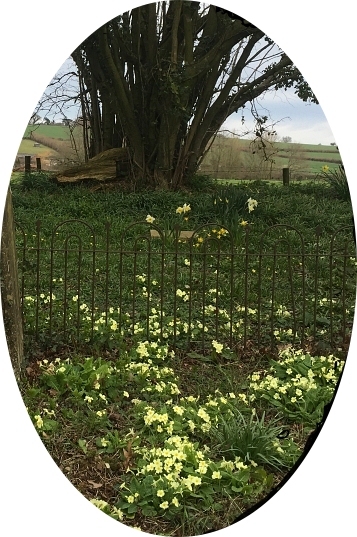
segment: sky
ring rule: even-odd
[[[320,535],[324,537],[351,536],[355,534],[355,495],[352,490],[357,480],[357,466],[355,462],[355,380],[357,376],[357,337],[354,330],[349,354],[341,384],[327,421],[311,451],[298,470],[277,494],[264,506],[234,527],[219,532],[216,537],[232,537],[238,533],[243,535],[273,537],[285,532],[291,537]],[[3,463],[2,474],[0,532],[5,535],[34,535],[44,537],[50,532],[52,537],[79,535],[89,537],[119,532],[126,537],[138,535],[105,516],[87,502],[69,483],[53,462],[30,423],[14,378],[8,354],[4,332],[0,330],[1,357],[0,364],[1,383],[0,398],[2,440],[0,444],[0,457]],[[88,0],[61,0],[60,8],[50,6],[47,0],[8,2],[0,17],[0,44],[2,49],[0,96],[2,104],[2,128],[0,132],[2,163],[1,199],[4,204],[8,183],[19,142],[36,103],[51,77],[76,46],[99,26],[119,13],[140,5],[140,1],[101,0],[100,8],[88,9]],[[348,0],[341,0],[331,9],[326,9],[326,0],[301,0],[297,3],[287,4],[286,0],[239,2],[240,14],[268,33],[294,61],[313,88],[329,121],[349,178],[354,208],[357,200],[357,187],[354,183],[355,167],[355,126],[357,122],[354,85],[348,82],[354,61],[355,47],[355,29],[354,4]],[[237,1],[219,0],[219,5],[232,11],[237,9]],[[308,125],[305,120],[294,134],[287,134],[300,141],[297,133]],[[311,128],[317,130],[324,122],[317,118]],[[293,115],[284,111],[280,116]]]
[[[257,110],[263,115],[268,115],[269,119],[269,123],[275,123],[274,131],[276,131],[279,138],[288,136],[296,143],[328,145],[335,142],[334,136],[324,113],[320,105],[303,102],[300,98],[295,95],[294,90],[289,88],[287,91],[281,90],[269,92],[262,98],[258,99]],[[244,113],[245,119],[244,125],[242,126],[239,112],[230,116],[222,128],[238,132],[242,132],[248,128],[252,131],[254,124],[251,118],[250,120],[248,108]]]

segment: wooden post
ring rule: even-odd
[[[31,171],[31,156],[25,156],[25,173],[30,173]]]
[[[284,167],[283,170],[283,185],[285,186],[289,186],[290,176],[290,171],[288,167]]]
[[[37,157],[36,160],[37,171],[41,171],[41,158]]]
[[[23,324],[20,295],[16,249],[15,240],[15,229],[11,191],[9,186],[6,200],[3,221],[1,240],[1,294],[3,315],[5,332],[10,356],[16,378],[19,378],[24,364],[23,335]]]

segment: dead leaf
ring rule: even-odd
[[[120,421],[122,420],[122,416],[120,414],[113,412],[108,416],[109,418],[110,419],[114,421]]]
[[[123,448],[124,459],[124,468],[126,472],[130,467],[133,457],[134,454],[132,448],[132,441],[129,441],[127,447],[127,449]]]
[[[93,488],[96,489],[100,488],[104,485],[101,483],[97,483],[91,480],[88,480],[87,482],[92,485]]]

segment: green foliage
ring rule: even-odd
[[[248,198],[246,190],[240,189],[232,185],[228,185],[221,187],[217,187],[211,197],[211,213],[213,217],[213,221],[216,221],[232,230],[236,228],[241,220],[245,220],[248,216],[247,201]]]
[[[267,420],[264,411],[261,418],[258,417],[255,410],[251,414],[249,419],[237,408],[231,406],[232,414],[228,419],[221,418],[216,427],[211,430],[213,450],[217,452],[230,460],[240,457],[246,463],[255,463],[279,470],[283,468],[290,467],[297,460],[300,455],[300,451],[294,442],[289,440],[279,441],[279,435],[282,431],[281,421],[278,417]]]
[[[324,406],[331,400],[339,377],[342,371],[344,363],[333,356],[312,356],[307,352],[301,350],[295,351],[291,346],[280,353],[279,361],[273,361],[269,370],[264,372],[256,372],[252,374],[250,384],[251,400],[259,399],[270,407],[274,407],[290,420],[296,423],[303,423],[314,428],[322,418]]]
[[[251,380],[247,395],[237,390],[225,394],[218,391],[203,398],[193,392],[183,397],[177,387],[178,378],[174,369],[174,357],[167,348],[140,341],[138,345],[121,351],[115,359],[73,356],[65,359],[43,360],[37,362],[38,374],[31,386],[23,387],[24,399],[34,425],[51,452],[57,442],[68,436],[67,444],[85,461],[101,461],[115,482],[116,496],[91,498],[92,503],[109,516],[124,522],[149,525],[163,523],[172,531],[183,524],[191,524],[205,531],[213,522],[220,525],[220,518],[229,506],[233,518],[271,489],[276,478],[281,479],[282,473],[292,468],[302,451],[292,438],[280,438],[287,427],[285,420],[312,426],[311,415],[318,420],[318,416],[311,406],[311,388],[306,383],[309,379],[328,389],[324,395],[320,390],[315,399],[324,403],[331,399],[331,390],[336,383],[342,367],[334,368],[337,359],[331,356],[314,358],[300,350],[290,349],[281,353],[280,361],[272,361],[268,372],[256,372],[239,380],[241,388]],[[274,393],[287,394],[286,378],[296,379],[301,395],[294,411],[282,403],[278,406]],[[263,405],[266,410],[255,408],[255,403]],[[300,413],[302,405],[306,405],[306,412]],[[96,468],[96,480],[100,479]]]
[[[18,183],[23,191],[36,190],[46,194],[55,192],[57,189],[56,185],[52,176],[49,172],[39,171],[38,172],[24,173],[17,179]]]
[[[190,191],[195,192],[208,192],[213,189],[215,184],[213,180],[210,176],[201,174],[196,174],[187,178],[185,182],[185,187],[187,187]]]
[[[346,202],[350,202],[350,193],[347,178],[344,167],[341,165],[336,169],[331,169],[327,166],[323,166],[320,174],[323,178],[329,185],[333,192],[336,197],[341,200]]]

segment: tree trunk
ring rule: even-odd
[[[1,242],[1,294],[4,324],[8,347],[10,356],[15,374],[18,379],[24,364],[23,339],[23,326],[18,275],[17,259],[15,241],[15,229],[13,212],[11,191],[9,186],[6,200],[4,213]]]

